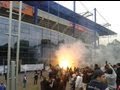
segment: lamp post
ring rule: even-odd
[[[21,24],[21,19],[22,5],[22,1],[20,1],[19,6],[19,17],[18,28],[18,32],[17,45],[17,49],[16,62],[16,90],[17,90],[18,82],[18,77],[19,63],[19,58],[20,44],[20,38]]]
[[[94,31],[94,48],[96,48],[96,31]],[[94,21],[96,25],[96,8],[94,8]],[[95,27],[95,26],[94,25],[94,27]]]
[[[76,20],[74,18],[73,27],[73,32],[72,33],[74,38],[75,29],[75,26]],[[73,1],[73,8],[75,14],[76,8],[76,3],[77,2]],[[73,15],[73,17],[74,17],[74,16]]]
[[[11,31],[12,27],[11,29],[12,25],[12,8],[13,4],[12,6],[13,1],[10,1],[10,6],[9,11],[10,9],[9,18],[9,32],[8,36],[9,34],[8,39],[8,48],[7,61],[7,90],[10,90],[10,67],[11,53]]]

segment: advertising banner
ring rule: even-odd
[[[21,72],[25,71],[29,71],[42,70],[44,68],[44,64],[28,64],[24,65],[21,65]]]
[[[44,69],[44,64],[24,64],[26,65],[21,65],[20,69],[22,73],[23,72],[30,71],[40,70]],[[7,73],[7,65],[3,66],[5,65],[1,65],[0,68],[0,74],[4,74],[4,72]]]
[[[33,7],[29,5],[22,3],[22,13],[23,13],[27,15],[33,16]],[[0,1],[0,7],[3,7],[9,9],[10,5],[10,1]],[[19,2],[17,1],[13,1],[13,10],[17,11],[18,13],[19,11]]]

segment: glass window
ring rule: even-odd
[[[5,24],[0,23],[0,31],[2,34],[5,30]]]
[[[50,39],[50,34],[43,34],[43,39]]]
[[[16,43],[17,43],[17,37],[16,36],[12,36],[11,39],[11,47],[14,48]]]
[[[56,45],[58,44],[58,40],[54,38],[51,38],[51,42]]]
[[[40,43],[39,42],[34,40],[30,40],[30,46],[36,46]]]
[[[50,30],[43,29],[43,34],[50,34]]]
[[[25,24],[22,24],[21,27],[21,33],[31,34],[30,33],[30,26]]]
[[[8,35],[0,34],[0,46],[1,46],[8,43]]]
[[[29,41],[30,37],[30,35],[29,34],[21,33],[20,39]]]

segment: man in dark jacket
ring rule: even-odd
[[[49,84],[51,84],[47,81],[49,80],[46,80],[46,77],[43,77],[43,80],[39,83],[41,84],[40,87],[41,85],[41,90],[49,90],[50,88]]]
[[[120,63],[118,63],[117,66],[116,75],[117,73],[117,79],[116,84],[117,82],[117,87],[120,87]]]
[[[94,73],[94,79],[90,81],[90,82],[87,86],[86,90],[109,90],[106,83],[104,82],[106,81],[105,77],[104,72],[99,69],[100,70],[96,70]]]

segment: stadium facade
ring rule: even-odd
[[[22,14],[21,32],[20,45],[20,59],[22,64],[24,64],[39,63],[47,60],[48,61],[53,60],[51,59],[55,58],[54,53],[61,43],[70,43],[79,40],[83,41],[87,45],[94,45],[95,41],[99,41],[99,36],[108,35],[112,35],[116,34],[116,33],[82,16],[58,4],[52,1],[23,1]],[[0,1],[0,64],[6,64],[7,62],[8,41],[9,23],[9,1]],[[13,1],[13,15],[12,26],[11,55],[12,60],[15,60],[16,56],[17,37],[16,35],[18,32],[18,13],[19,1]],[[98,42],[97,45],[99,44]]]

